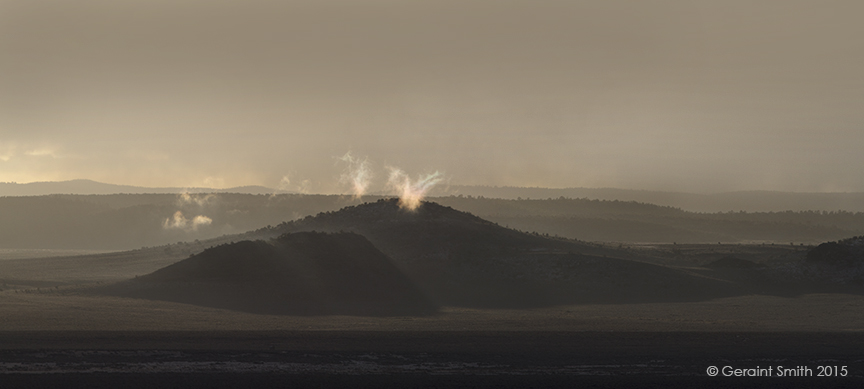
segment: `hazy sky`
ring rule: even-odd
[[[454,184],[661,189],[705,192],[729,190],[864,191],[864,1],[673,0],[585,1],[429,0],[374,1],[58,0],[0,0],[0,181],[22,182],[84,178],[131,185],[228,187],[253,184],[334,192],[347,186],[338,179],[345,166],[338,158],[347,152],[367,158],[375,174],[373,186],[383,185],[390,165],[414,175],[439,170]]]

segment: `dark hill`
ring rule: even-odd
[[[433,313],[436,309],[411,282],[392,264],[391,260],[362,236],[350,233],[332,234],[304,232],[284,235],[270,242],[260,241],[244,241],[218,246],[144,276],[102,288],[98,292],[121,296],[172,301],[258,313],[279,314],[412,315]]]
[[[279,225],[268,233],[281,233],[303,231],[351,231],[365,236],[379,249],[393,259],[396,265],[436,302],[446,305],[490,307],[524,307],[573,303],[665,301],[685,301],[716,297],[731,293],[726,285],[676,269],[635,261],[639,256],[630,252],[529,234],[502,227],[473,215],[426,201],[415,211],[401,210],[395,198],[350,207]]]
[[[807,254],[806,258],[809,263],[818,264],[827,264],[844,267],[852,266],[856,266],[864,263],[864,237],[855,237],[835,242],[825,242],[810,250]]]
[[[727,256],[714,261],[706,265],[704,267],[719,269],[746,269],[760,267],[757,263],[749,260],[737,258],[738,257]]]

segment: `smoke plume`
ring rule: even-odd
[[[338,159],[348,164],[340,178],[340,182],[350,184],[354,199],[360,199],[368,190],[373,174],[367,158],[362,159],[353,157],[350,151]]]
[[[389,167],[390,172],[388,182],[388,186],[395,190],[399,196],[399,206],[404,209],[415,210],[420,206],[422,200],[431,188],[444,179],[443,174],[437,171],[424,177],[420,175],[416,181],[412,181],[408,174],[397,168]]]

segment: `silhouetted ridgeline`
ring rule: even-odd
[[[284,235],[270,242],[260,241],[244,241],[217,246],[157,271],[131,280],[90,290],[103,294],[179,302],[258,313],[285,314],[412,315],[433,313],[436,308],[391,262],[389,258],[378,250],[362,236],[348,233],[331,234],[303,232]]]

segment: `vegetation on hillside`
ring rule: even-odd
[[[283,235],[271,241],[244,241],[216,246],[147,275],[113,285],[92,289],[97,292],[121,296],[180,302],[259,313],[284,314],[414,315],[433,313],[436,308],[393,264],[391,260],[360,235],[345,233],[331,234],[303,232]]]
[[[827,264],[846,267],[864,265],[864,236],[857,236],[836,241],[828,242],[823,243],[812,249],[807,254],[807,261],[811,263],[822,264]]]

